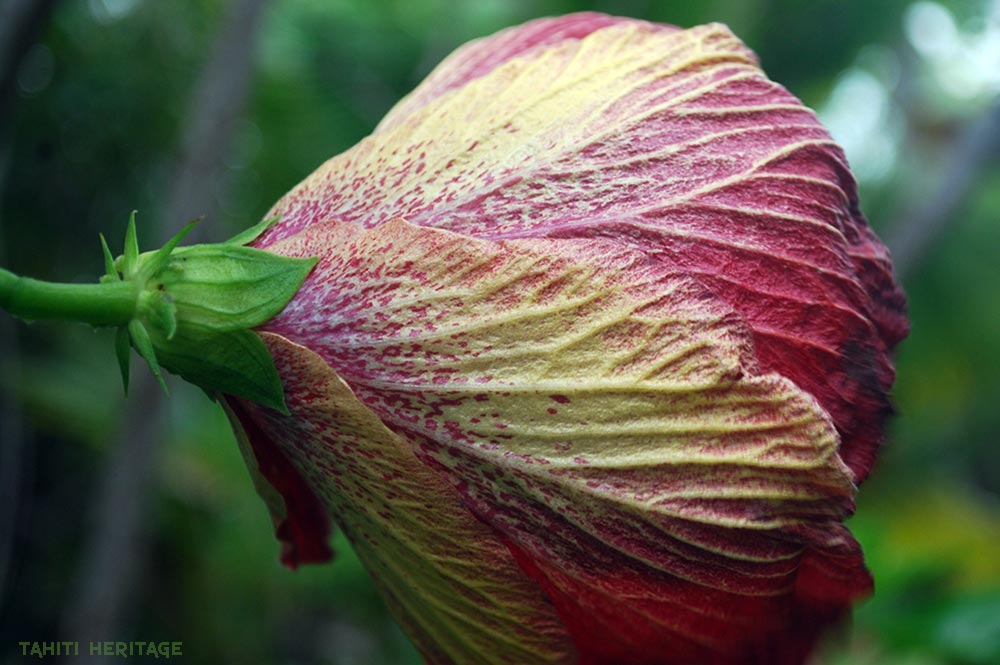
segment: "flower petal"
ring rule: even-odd
[[[637,252],[602,240],[477,240],[396,220],[367,231],[349,223],[316,224],[269,249],[285,255],[323,257],[293,302],[265,329],[314,351],[351,387],[359,405],[340,394],[314,397],[315,410],[301,411],[294,395],[309,392],[312,378],[283,370],[294,419],[271,431],[320,495],[329,495],[339,483],[353,483],[359,451],[377,455],[382,446],[361,441],[381,422],[424,463],[450,482],[466,507],[496,531],[523,570],[545,589],[586,663],[799,663],[821,628],[871,589],[859,549],[840,521],[853,510],[853,476],[837,455],[838,434],[818,403],[789,380],[755,366],[752,333],[727,305],[694,281]],[[374,514],[391,505],[361,480],[333,510]],[[369,425],[341,432],[345,404]],[[383,545],[365,553],[366,559],[402,556]],[[455,538],[453,554],[463,556],[466,541]],[[400,527],[385,524],[380,542]]]
[[[591,12],[582,12],[563,16],[542,18],[467,43],[448,56],[416,89],[395,105],[380,123],[376,131],[383,131],[399,124],[408,115],[438,97],[490,72],[508,60],[570,40],[579,40],[599,29],[624,22],[639,23],[643,22]],[[678,30],[672,26],[647,24],[661,30]]]
[[[859,480],[870,471],[890,407],[887,395],[894,376],[888,353],[906,332],[903,297],[893,279],[887,254],[858,210],[855,184],[842,154],[810,110],[759,71],[754,55],[722,25],[710,25],[677,32],[635,20],[609,24],[580,38],[538,39],[531,30],[510,32],[501,41],[516,45],[480,67],[481,47],[450,60],[430,77],[430,85],[396,110],[375,135],[330,161],[282,199],[270,213],[283,217],[261,241],[266,246],[317,221],[333,219],[374,227],[400,216],[417,225],[438,227],[483,238],[546,237],[606,237],[645,253],[669,271],[690,274],[747,321],[760,362],[813,395],[834,420],[842,439],[841,454]]]
[[[567,663],[575,652],[567,634],[538,585],[521,574],[505,546],[492,529],[473,517],[461,504],[457,493],[416,459],[408,444],[382,424],[320,356],[278,335],[262,333],[285,383],[288,417],[250,402],[229,399],[227,406],[242,444],[256,455],[269,450],[268,459],[293,469],[345,531],[358,555],[368,568],[395,615],[430,663]],[[287,521],[279,508],[279,519],[291,534],[300,530],[292,514]],[[269,484],[259,488],[272,506],[279,505]],[[291,498],[275,485],[286,502]]]

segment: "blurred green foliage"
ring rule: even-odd
[[[820,111],[850,71],[874,71],[893,105],[879,130],[897,137],[894,167],[882,178],[862,182],[863,205],[877,231],[901,238],[911,212],[933,196],[958,135],[996,100],[996,88],[965,97],[926,82],[929,63],[910,47],[903,27],[916,10],[909,0],[593,2],[289,0],[271,3],[265,16],[252,94],[213,182],[214,208],[206,211],[209,238],[220,240],[258,220],[274,200],[326,159],[354,144],[449,51],[469,39],[539,16],[594,9],[683,25],[725,21],[757,51],[767,72]],[[904,275],[914,331],[898,352],[897,417],[881,461],[861,492],[852,527],[865,548],[878,587],[875,597],[857,611],[852,630],[831,640],[821,662],[990,665],[1000,660],[1000,171],[994,158],[977,171],[973,186]],[[0,158],[0,262],[12,270],[42,278],[90,280],[102,272],[98,232],[120,247],[128,212],[135,207],[153,224],[168,190],[192,91],[227,4],[205,0],[81,0],[60,3],[18,72],[18,92]],[[123,633],[94,639],[182,639],[188,663],[418,663],[416,653],[390,618],[350,547],[338,537],[334,564],[288,572],[277,564],[278,549],[264,505],[255,494],[225,418],[201,393],[174,380],[166,434],[144,523],[143,574],[133,590]],[[21,454],[12,550],[0,612],[0,658],[11,658],[19,640],[60,639],[60,623],[78,588],[81,553],[92,528],[94,497],[123,404],[109,334],[39,324],[16,327],[0,376],[24,413],[25,447]],[[1000,2],[956,0],[945,6],[959,30],[975,35],[1000,26]],[[872,53],[890,53],[897,68],[888,74],[868,64]]]

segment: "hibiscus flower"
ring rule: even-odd
[[[285,387],[288,415],[233,398],[226,402],[260,489],[272,511],[286,564],[326,560],[332,524],[343,528],[400,621],[430,663],[801,663],[822,631],[873,589],[859,546],[843,524],[882,438],[893,374],[889,351],[907,332],[903,296],[894,282],[889,257],[858,209],[856,186],[842,153],[809,109],[762,73],[753,54],[721,24],[684,30],[595,13],[529,22],[460,48],[390,112],[370,137],[326,163],[278,202],[270,213],[279,219],[254,245],[288,257],[319,257],[319,262],[285,310],[259,328]]]
[[[882,440],[893,376],[890,351],[908,332],[903,300],[885,250],[859,211],[855,184],[842,153],[809,109],[762,73],[753,54],[721,24],[683,29],[595,13],[538,20],[469,44],[452,54],[361,143],[326,163],[274,205],[267,221],[218,246],[167,247],[140,256],[131,223],[123,258],[105,252],[107,274],[100,285],[48,285],[0,271],[0,306],[26,318],[54,316],[119,327],[118,351],[125,370],[131,344],[158,374],[160,365],[217,395],[228,412],[258,491],[270,509],[287,566],[328,560],[333,526],[345,531],[394,613],[430,664],[791,665],[805,661],[821,634],[873,590],[860,547],[844,525]]]

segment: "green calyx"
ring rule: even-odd
[[[116,352],[126,390],[129,382],[130,346],[139,353],[166,391],[161,367],[204,389],[211,396],[228,393],[287,413],[280,379],[263,341],[251,330],[278,314],[293,297],[315,264],[317,259],[295,259],[245,246],[269,227],[275,220],[266,220],[223,243],[177,246],[194,225],[193,221],[157,251],[139,253],[134,211],[129,221],[123,254],[115,259],[102,235],[105,271],[98,284],[54,284],[18,277],[0,269],[0,306],[24,319],[53,318],[77,320],[100,326],[117,326]]]

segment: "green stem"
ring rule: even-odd
[[[26,320],[45,319],[71,320],[98,326],[116,326],[127,325],[134,315],[138,296],[138,286],[132,281],[122,281],[93,284],[69,284],[48,282],[21,277],[0,268],[0,307],[13,315]]]

